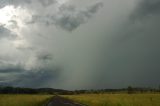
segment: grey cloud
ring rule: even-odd
[[[10,34],[10,31],[9,31],[5,28],[2,26],[0,26],[0,37],[5,37],[5,36]]]
[[[157,0],[150,1],[148,0],[143,0],[134,10],[124,23],[120,26],[119,25],[119,29],[115,29],[115,31],[110,39],[112,42],[108,43],[109,47],[105,49],[104,48],[100,51],[103,55],[100,56],[103,61],[104,62],[100,62],[100,64],[104,63],[104,66],[100,65],[97,68],[101,69],[102,72],[96,73],[99,74],[99,80],[103,81],[104,79],[104,83],[108,83],[109,86],[117,87],[118,86],[124,86],[124,87],[128,85],[147,87],[148,86],[157,87],[160,81],[160,79],[158,76],[160,73],[159,71],[160,67],[157,63],[160,63],[160,55],[159,57],[160,49],[159,47],[160,43],[159,41],[160,37],[160,32],[159,27],[160,29],[160,23],[159,21],[160,15],[159,16],[160,11],[160,2]],[[113,80],[115,79],[110,78],[110,76],[121,79],[121,80],[117,81],[117,79]],[[109,81],[105,82],[107,78],[111,81]],[[119,83],[123,84],[121,85],[117,84]]]
[[[31,0],[1,0],[0,3],[0,8],[2,8],[6,6],[7,5],[12,5],[16,6],[23,5],[23,6],[27,4],[30,4],[31,2]]]
[[[3,8],[6,4],[6,0],[1,0],[0,3],[0,8]]]
[[[39,54],[38,53],[37,57],[39,60],[48,61],[48,60],[52,60],[53,58],[54,57],[50,54],[45,52],[43,52]]]
[[[96,2],[95,4],[91,4],[93,5],[87,8],[88,12],[87,14],[88,14],[89,17],[89,13],[91,15],[95,13],[99,10],[99,8],[103,6],[103,2]]]
[[[19,28],[17,21],[13,20],[9,21],[9,22],[12,26],[13,30],[15,28]]]
[[[142,0],[139,5],[138,8],[135,9],[135,13],[131,16],[136,18],[137,17],[142,18],[140,17],[144,18],[142,17],[147,17],[156,15],[160,15],[159,10],[160,12],[160,1],[158,0]]]
[[[2,8],[7,5],[21,6],[27,6],[33,4],[31,3],[36,3],[36,4],[40,3],[42,6],[46,7],[51,5],[57,2],[55,1],[57,0],[33,0],[35,1],[29,0],[1,0],[0,3],[0,8]]]
[[[26,29],[22,28],[21,33],[31,46],[33,46],[37,49],[31,50],[20,49],[21,51],[6,46],[0,47],[5,51],[1,54],[6,62],[1,62],[0,71],[0,84],[7,84],[19,86],[38,87],[57,87],[70,89],[111,88],[122,88],[131,85],[131,86],[154,87],[158,86],[160,81],[159,74],[160,53],[159,44],[160,35],[159,27],[160,29],[159,0],[142,0],[140,3],[133,6],[135,0],[123,0],[119,2],[106,0],[103,4],[104,5],[102,10],[98,17],[91,23],[72,33],[68,33],[56,29],[54,25],[67,31],[72,31],[84,24],[91,18],[92,18],[102,5],[101,3],[96,3],[90,6],[86,7],[83,4],[87,2],[82,0],[82,5],[86,8],[79,8],[74,5],[69,4],[64,4],[58,7],[56,12],[50,10],[54,7],[54,6],[48,4],[48,0],[46,3],[37,2],[32,4],[26,3],[28,5],[32,5],[30,9],[35,9],[36,12],[31,23],[26,24]],[[45,36],[46,38],[35,36],[38,33]],[[16,60],[23,64],[13,64]],[[8,54],[9,54],[15,58],[8,59]],[[80,3],[81,1],[78,2],[74,1],[76,3]],[[3,43],[9,43],[4,41]],[[8,51],[13,51],[9,53]],[[65,36],[70,35],[72,36]]]
[[[77,28],[82,24],[86,23],[99,9],[104,4],[101,2],[97,2],[85,8],[77,8],[73,5],[65,4],[61,4],[61,5],[57,7],[58,8],[58,12],[55,13],[51,11],[49,14],[46,14],[44,15],[38,12],[37,13],[37,14],[32,16],[32,21],[26,22],[29,24],[35,23],[38,22],[43,23],[47,25],[55,25],[63,29],[68,31],[72,31]],[[48,11],[45,7],[47,7],[51,5],[53,6],[54,7],[56,7],[56,5],[53,5],[51,4],[55,4],[60,5],[57,2],[57,0],[39,0],[32,2],[34,1],[28,0],[13,0],[12,2],[6,1],[4,4],[6,5],[11,4],[15,6],[19,6],[19,5],[23,7],[25,6],[30,9],[36,10],[36,8],[40,8],[44,11]],[[43,7],[39,7],[39,2]],[[33,4],[36,6],[29,6]],[[55,8],[51,8],[53,9]],[[6,3],[8,4],[5,4]]]
[[[9,64],[9,61],[0,61],[0,85],[9,85],[25,87],[49,87],[52,82],[56,83],[56,81],[58,78],[61,72],[61,71],[60,67],[58,67],[53,64],[52,63],[52,55],[48,54],[50,53],[41,52],[37,52],[35,56],[36,60],[37,63],[32,67],[29,69],[26,68],[26,63],[20,64],[21,63],[10,62]],[[40,64],[40,66],[38,65],[36,64]],[[54,85],[53,83],[52,85]]]
[[[29,71],[31,72],[26,72],[16,75],[17,77],[17,79],[11,82],[9,82],[15,86],[19,86],[32,87],[49,87],[52,82],[55,83],[57,78],[59,77],[60,70],[56,69],[52,69],[54,70],[40,70],[37,72]]]
[[[57,2],[56,0],[39,0],[40,3],[45,7],[47,7]]]
[[[79,9],[72,5],[68,5],[64,4],[58,8],[60,10],[56,13],[51,13],[45,16],[36,15],[32,17],[32,21],[27,24],[32,24],[37,22],[44,23],[47,25],[55,25],[63,29],[68,31],[72,31],[79,27],[82,24],[86,23],[99,9],[103,5],[102,2],[96,2],[96,3],[86,8]]]
[[[0,60],[0,73],[17,73],[22,72],[23,67],[22,66],[21,64],[11,63],[13,62],[10,63],[6,61],[2,60]]]
[[[58,77],[61,72],[61,69],[53,63],[53,56],[49,53],[44,51],[40,51],[39,49],[38,53],[36,50],[28,52],[23,50],[24,51],[20,51],[21,53],[25,53],[21,59],[17,59],[20,58],[20,54],[17,58],[16,55],[13,51],[11,57],[7,55],[4,54],[4,57],[1,53],[0,56],[2,56],[0,59],[0,85],[20,86],[23,87],[50,87],[55,84]],[[51,85],[50,85],[51,83],[55,83]],[[16,58],[16,59],[14,58],[15,56]],[[24,58],[25,57],[27,58]]]
[[[60,72],[61,72],[60,70],[55,68],[56,69],[50,70],[44,70],[34,71],[36,72],[32,71],[24,70],[20,69],[20,70],[18,68],[16,69],[20,71],[16,71],[18,73],[12,73],[12,74],[11,76],[11,72],[9,76],[8,74],[7,76],[7,73],[5,77],[1,77],[0,81],[0,85],[10,85],[14,86],[27,87],[49,87],[52,85],[49,84],[54,83],[52,86],[55,84],[56,81],[59,76]],[[6,73],[2,73],[4,74]]]
[[[10,32],[12,31],[10,31],[3,26],[0,26],[0,39],[4,38],[13,37],[13,34]]]
[[[40,3],[42,6],[47,7],[53,4],[57,3],[57,0],[33,0],[35,1],[29,0],[12,0],[11,4],[16,5],[24,5],[22,6],[27,5],[34,3],[35,2],[36,3]]]
[[[31,0],[13,0],[8,2],[15,5],[18,5],[27,4],[25,3],[30,4],[31,2]]]
[[[99,2],[94,4],[93,5],[88,7],[89,8],[81,9],[77,9],[73,6],[66,6],[64,5],[60,7],[60,10],[58,14],[60,14],[59,16],[55,17],[55,24],[66,30],[71,31],[72,31],[78,27],[82,24],[83,24],[97,12],[102,5],[102,4],[103,3]]]

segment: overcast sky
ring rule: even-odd
[[[142,87],[158,87],[160,84],[160,37],[160,0],[0,0],[0,85],[6,85],[26,87],[49,87],[67,89],[87,89],[110,88],[121,88],[129,86]]]

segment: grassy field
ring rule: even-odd
[[[0,106],[43,106],[43,104],[44,104],[53,96],[49,95],[0,95]]]
[[[64,96],[78,102],[88,105],[86,106],[160,106],[160,94],[86,94],[84,95],[80,95]]]

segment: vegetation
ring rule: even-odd
[[[0,86],[0,94],[69,94],[73,92],[70,91],[58,89],[48,88],[36,88],[38,89],[32,88],[24,88],[16,87],[4,86]]]
[[[0,106],[42,106],[53,96],[49,95],[10,95],[12,94],[8,95],[10,94],[6,95],[2,94],[0,96]]]
[[[53,94],[55,95],[63,95],[63,96],[73,100],[84,104],[88,106],[160,106],[160,89],[144,88],[136,88],[129,86],[128,88],[118,89],[111,89],[91,90],[80,90],[70,91],[58,89],[48,88],[38,88],[36,89],[32,88],[28,88],[10,87],[0,86],[0,106],[41,106],[43,105],[51,98]],[[52,95],[48,95],[51,94],[52,94]]]
[[[109,93],[121,93],[119,92],[131,94],[134,93],[147,93],[145,92],[149,93],[147,92],[152,93],[156,93],[160,92],[160,89],[146,88],[135,88],[134,86],[134,88],[130,86],[128,88],[118,89],[108,89],[92,90],[79,90],[71,91],[59,89],[47,88],[36,88],[38,89],[32,88],[26,88],[14,87],[0,86],[0,94],[49,94],[62,95],[66,95],[81,94],[94,94],[92,93],[96,94]]]
[[[158,94],[126,94],[128,93],[124,94],[123,93],[119,94],[88,94],[74,95],[64,96],[75,101],[77,101],[83,104],[86,104],[88,106],[160,106],[160,94],[156,93]]]

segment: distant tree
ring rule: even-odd
[[[132,86],[128,86],[127,90],[128,92],[128,94],[132,94],[133,93],[133,89]]]
[[[2,93],[7,93],[5,94],[13,93],[14,92],[14,88],[13,87],[7,86],[8,87],[4,87],[2,90]]]

